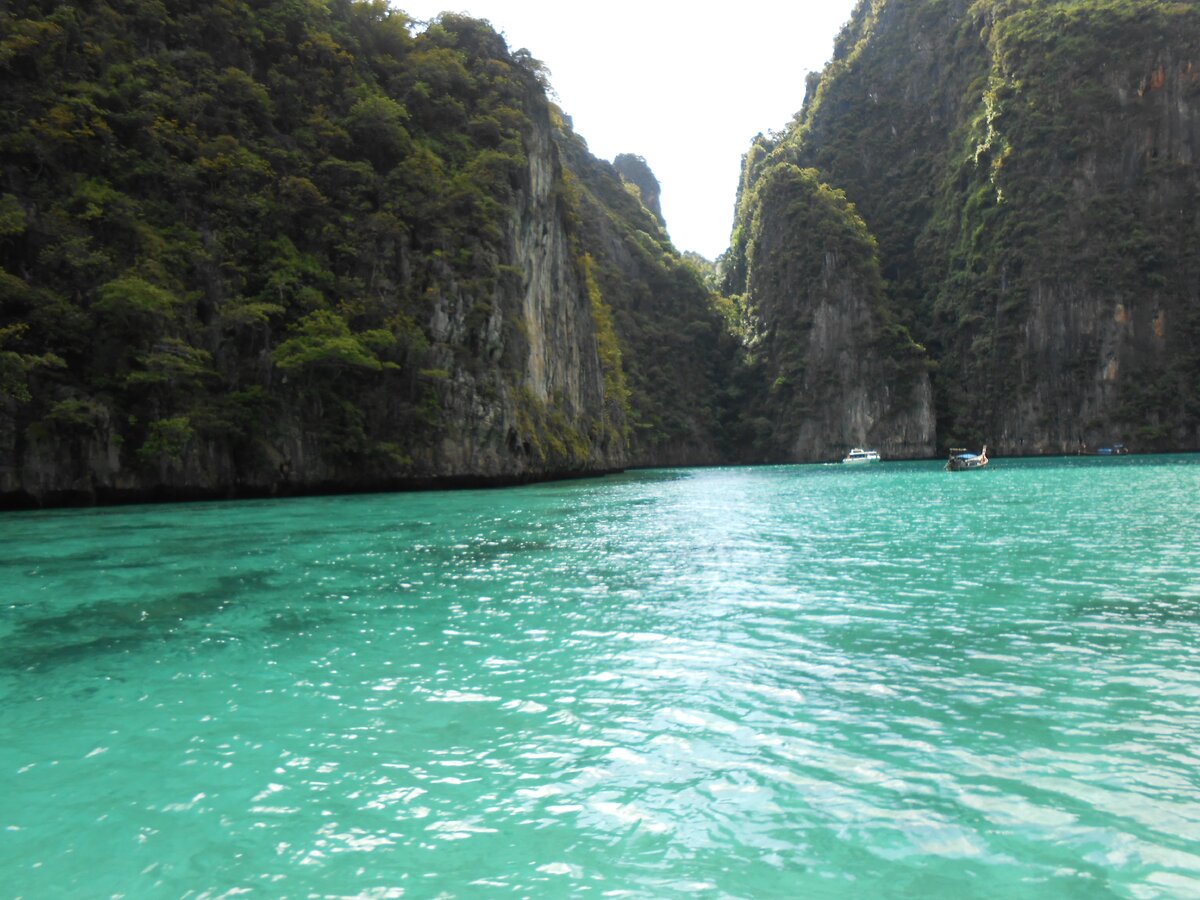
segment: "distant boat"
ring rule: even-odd
[[[1124,455],[1128,453],[1128,449],[1122,444],[1118,443],[1110,446],[1105,446],[1099,447],[1096,451],[1096,455],[1103,456]]]
[[[985,444],[979,454],[972,453],[963,448],[952,448],[945,469],[949,471],[960,471],[978,469],[988,465],[987,448]]]
[[[880,461],[880,457],[877,451],[873,450],[867,450],[860,448],[853,448],[842,461],[843,464],[859,464]]]

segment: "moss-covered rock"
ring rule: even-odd
[[[1196,328],[1200,288],[1196,104],[1200,94],[1200,9],[1193,3],[1138,0],[874,0],[859,4],[824,74],[811,78],[804,108],[782,135],[756,144],[747,156],[739,219],[728,269],[732,290],[745,280],[753,187],[764,169],[782,161],[817,169],[821,180],[846,192],[875,238],[889,307],[937,362],[934,377],[940,443],[984,442],[1003,453],[1067,452],[1117,440],[1146,451],[1200,446],[1199,349]]]

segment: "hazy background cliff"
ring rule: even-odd
[[[1194,449],[1200,445],[1200,210],[1197,206],[1197,103],[1200,98],[1200,7],[1193,3],[1129,0],[864,0],[838,39],[833,61],[822,74],[810,76],[804,108],[783,133],[758,140],[747,155],[738,222],[726,267],[728,288],[745,294],[750,313],[780,306],[781,292],[800,297],[776,268],[755,271],[755,236],[764,231],[797,254],[828,240],[811,222],[776,214],[758,225],[779,164],[811,169],[815,180],[843,193],[876,244],[885,308],[930,355],[940,445],[986,442],[999,453],[1069,453],[1120,440],[1140,450]],[[853,304],[838,303],[836,285],[801,299],[806,309],[840,308],[846,321],[857,315]],[[806,324],[789,332],[793,346],[820,355]],[[899,401],[898,414],[918,415],[920,394]]]

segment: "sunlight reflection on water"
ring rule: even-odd
[[[593,891],[739,896],[1058,896],[1072,892],[1143,896],[1200,895],[1200,662],[1200,525],[1193,515],[1200,465],[1189,458],[996,462],[994,470],[951,477],[934,464],[889,464],[850,473],[835,466],[654,472],[504,491],[380,496],[11,515],[0,520],[6,547],[0,629],[1,751],[0,849],[14,895],[199,893],[475,895]]]

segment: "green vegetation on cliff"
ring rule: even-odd
[[[927,362],[924,348],[915,343],[889,307],[880,272],[877,243],[845,193],[822,182],[816,169],[801,169],[788,162],[774,162],[756,172],[753,185],[743,193],[738,241],[743,245],[743,284],[735,284],[746,319],[749,369],[743,437],[760,459],[817,459],[834,457],[850,446],[869,443],[895,456],[930,450],[916,435],[924,430],[912,421],[908,405],[917,409],[916,420],[926,413],[922,395],[927,385]]]
[[[711,447],[709,427],[673,410],[710,386],[687,380],[693,342],[717,339],[712,297],[612,167],[593,159],[545,98],[546,72],[525,50],[511,52],[487,23],[447,14],[416,35],[408,17],[379,0],[273,0],[264,3],[137,0],[67,3],[45,1],[9,3],[0,15],[0,446],[6,491],[90,491],[97,485],[203,484],[222,491],[241,483],[363,484],[446,474],[532,475],[622,465],[631,439],[641,446]],[[676,313],[703,321],[673,350]],[[555,255],[561,233],[568,234],[569,257]],[[45,475],[46,486],[30,485],[30,467]]]
[[[1115,439],[1145,450],[1200,446],[1200,101],[1200,6],[1163,0],[861,0],[824,74],[809,77],[804,107],[782,134],[756,138],[745,159],[731,249],[718,267],[673,248],[658,209],[658,181],[640,156],[598,161],[546,96],[547,72],[526,50],[511,51],[487,23],[448,13],[421,31],[381,0],[224,0],[101,0],[95,3],[18,0],[0,13],[0,495],[40,498],[256,491],[426,483],[441,477],[533,478],[626,465],[827,458],[862,440],[899,455],[922,455],[945,443],[986,441],[1001,452],[1060,452]]]
[[[734,458],[738,452],[729,426],[739,412],[728,391],[740,349],[722,307],[723,300],[711,286],[701,265],[675,250],[655,213],[644,204],[640,190],[631,191],[617,167],[591,157],[581,137],[560,131],[560,144],[565,164],[576,177],[572,184],[573,225],[581,245],[593,255],[595,281],[612,311],[616,334],[620,339],[629,391],[632,464],[712,463]],[[626,158],[620,168],[656,184],[652,172]]]
[[[452,282],[477,299],[468,328],[481,333],[496,288],[507,279],[502,223],[526,162],[523,140],[539,88],[535,62],[512,56],[487,25],[450,16],[414,39],[407,18],[381,2],[168,4],[137,0],[123,4],[10,3],[0,29],[2,202],[0,320],[27,376],[6,391],[25,403],[18,420],[25,430],[57,432],[66,408],[101,408],[134,461],[175,454],[191,434],[224,440],[249,453],[285,411],[294,411],[336,460],[404,457],[419,431],[439,424],[437,379],[428,374],[430,302]],[[458,348],[463,363],[482,362],[472,337]]]
[[[937,360],[935,381],[941,441],[987,441],[1006,452],[1053,452],[1120,438],[1143,449],[1193,447],[1200,444],[1200,334],[1196,334],[1200,288],[1196,115],[1200,89],[1200,8],[1193,3],[1129,0],[863,0],[838,40],[833,60],[822,75],[810,77],[804,108],[780,137],[758,141],[746,157],[739,220],[727,270],[733,287],[745,276],[750,199],[762,172],[781,160],[816,169],[821,180],[846,192],[877,242],[890,307]]]

